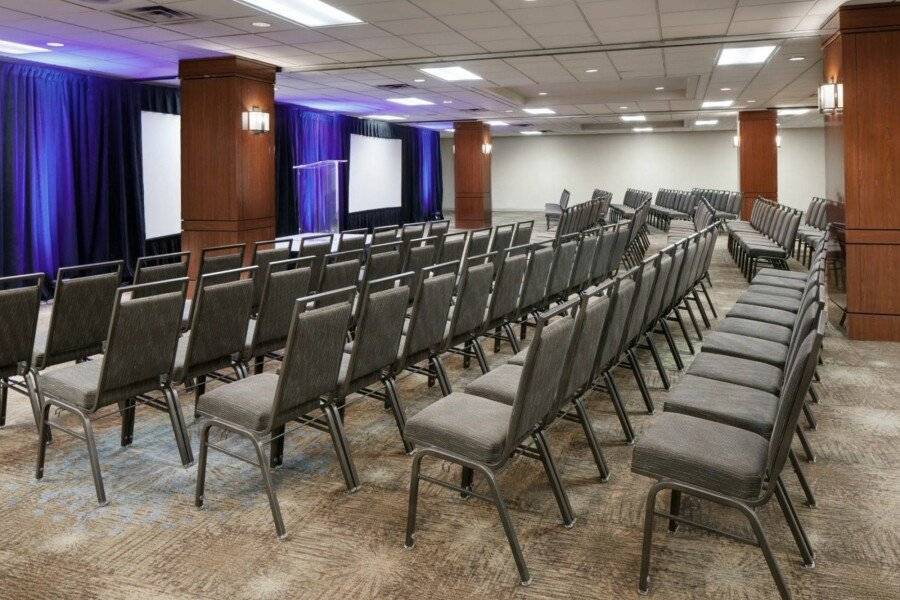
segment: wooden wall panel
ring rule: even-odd
[[[477,228],[490,226],[492,221],[491,182],[491,152],[484,152],[484,145],[492,143],[490,128],[487,124],[480,122],[460,122],[455,124],[454,142],[455,224],[461,228]]]
[[[775,110],[763,110],[761,111],[743,111],[739,113],[738,120],[739,150],[739,181],[743,199],[742,210],[742,218],[749,218],[753,201],[758,195],[777,201],[778,194],[777,181],[777,150],[775,137],[777,133],[776,124],[777,120]]]

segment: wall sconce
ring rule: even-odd
[[[779,148],[781,147],[782,137],[781,135],[776,135],[775,138],[776,147]]]
[[[483,143],[482,146],[482,153],[486,155],[490,154],[492,150],[492,144],[490,143]]]
[[[827,114],[836,114],[842,112],[844,107],[843,92],[843,83],[826,83],[821,85],[820,84],[818,96],[820,113]]]
[[[732,140],[735,148],[738,148],[740,144],[740,136],[738,135],[734,135]]]
[[[251,132],[255,134],[268,132],[270,129],[269,113],[263,111],[258,107],[254,106],[248,111],[242,112],[242,129]]]

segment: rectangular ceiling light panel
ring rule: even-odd
[[[361,23],[361,20],[328,4],[319,0],[237,0],[243,4],[248,5],[278,17],[310,27],[318,27]]]
[[[462,67],[456,66],[450,67],[422,68],[421,71],[427,74],[441,79],[447,81],[460,81],[481,80],[482,77]]]
[[[4,40],[0,40],[0,53],[17,55],[29,54],[34,53],[48,52],[51,51],[47,48],[38,47]]]
[[[434,103],[427,100],[422,99],[414,97],[409,97],[405,98],[390,98],[386,100],[396,104],[407,106],[418,106],[433,105]]]
[[[724,48],[719,56],[718,65],[719,66],[750,64],[757,64],[765,62],[773,52],[776,46],[770,45],[768,46],[742,47],[734,48]]]

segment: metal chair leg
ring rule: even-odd
[[[264,452],[258,440],[251,438],[251,441],[256,451],[259,467],[275,525],[277,536],[279,540],[287,539],[287,535],[282,516],[279,503],[272,483],[269,469]]]
[[[421,467],[421,462],[425,455],[421,450],[413,453],[413,458],[408,505],[407,524],[405,541],[404,546],[407,549],[413,549],[415,542],[416,519],[419,481],[419,475]]]
[[[481,469],[490,486],[499,515],[505,532],[520,576],[520,580],[523,586],[529,586],[532,580],[520,546],[519,542],[505,503],[500,493],[499,487],[493,474],[487,468]]]
[[[664,389],[669,390],[671,386],[667,373],[657,349],[650,333],[645,333],[644,337],[647,343],[656,367],[661,378]]]
[[[670,351],[676,364],[677,371],[684,371],[684,364],[678,348],[671,333],[671,331],[665,319],[658,320]]]
[[[31,368],[24,373],[24,378],[28,392],[30,402],[34,416],[37,429],[40,430],[42,408],[43,402],[35,370]],[[52,433],[49,427],[46,434],[48,443],[52,441]]]
[[[671,489],[669,513],[676,516],[680,516],[681,496],[682,491]],[[679,525],[678,521],[669,518],[668,527],[668,531],[672,533],[676,532]]]
[[[452,393],[452,389],[445,369],[438,355],[432,355],[429,360],[436,374],[436,378],[441,389],[442,397]]]
[[[692,288],[691,294],[696,304],[705,327],[708,329],[711,327],[711,323],[707,315],[704,307],[697,292],[696,288]]]
[[[78,415],[81,419],[85,434],[85,439],[87,446],[95,489],[99,505],[105,507],[108,503],[105,492],[96,444],[93,432],[92,424],[87,416],[79,412]]]
[[[610,372],[606,372],[603,377],[606,387],[626,438],[626,443],[630,445],[634,444],[636,437],[623,403],[616,384]]]
[[[754,532],[756,538],[778,589],[782,600],[790,600],[791,596],[790,592],[787,587],[779,566],[772,552],[758,517],[755,512],[748,507],[741,505],[739,507],[741,511],[747,518]]]
[[[817,423],[815,417],[810,408],[808,403],[805,400],[802,407],[806,419],[808,424],[809,429],[813,430],[817,430]]]
[[[689,350],[692,355],[696,353],[691,339],[688,334],[686,326],[682,318],[678,306],[672,311],[680,328]]]
[[[199,457],[197,473],[197,480],[195,492],[195,507],[202,507],[205,499],[205,489],[209,439],[209,433],[212,426],[212,422],[206,422],[201,430],[200,437]]]
[[[133,440],[134,425],[135,421],[136,403],[134,398],[130,398],[118,402],[121,412],[121,418],[122,422],[121,433],[121,438],[120,442],[122,447],[126,447],[132,444]]]
[[[645,513],[641,564],[639,582],[639,593],[646,594],[650,591],[650,568],[652,545],[652,540],[655,524],[656,513],[655,508],[657,495],[663,488],[663,483],[657,483],[649,490],[645,505]]]
[[[629,363],[635,379],[637,383],[645,405],[648,414],[653,414],[655,408],[639,362],[636,353],[633,348],[626,351],[629,358]]]
[[[807,462],[813,463],[816,461],[816,457],[809,442],[804,433],[801,427],[798,425],[796,428],[796,433],[804,450],[806,457]]]
[[[335,406],[330,403],[323,403],[322,409],[325,414],[336,455],[343,475],[348,492],[353,493],[359,489],[360,485],[356,471],[349,450],[342,426],[342,421]]]
[[[6,378],[2,378],[0,381],[0,427],[5,426],[6,422],[6,418],[8,394],[8,382]]]
[[[486,357],[486,356],[479,342],[476,339],[472,344],[472,348],[475,354],[481,370],[483,375],[490,371]]]
[[[175,438],[179,451],[182,463],[186,468],[192,466],[194,462],[189,436],[178,400],[177,393],[170,385],[165,385],[162,389],[166,399],[170,418]]]
[[[393,381],[392,377],[386,377],[382,379],[385,388],[386,396],[398,428],[405,452],[409,454],[413,451],[413,445],[405,438],[405,416],[399,401]]]
[[[714,304],[712,301],[705,284],[704,284],[702,280],[699,283],[699,284],[704,295],[706,299],[711,311],[714,318],[718,319],[718,315]]]
[[[474,477],[474,471],[469,467],[463,466],[461,470],[460,487],[469,492],[461,492],[460,495],[462,498],[467,499],[471,497],[470,491],[472,490]]]
[[[38,481],[43,478],[47,444],[49,443],[48,434],[50,430],[49,419],[50,405],[45,403],[42,407],[41,412],[41,416],[39,424],[39,439],[38,454],[36,466],[35,477]]]
[[[574,403],[578,416],[580,422],[600,475],[601,481],[605,482],[609,480],[610,474],[609,470],[598,441],[582,398],[576,398]]]
[[[281,426],[272,430],[272,434],[274,438],[270,446],[270,451],[269,462],[270,468],[274,469],[283,464],[283,460],[285,440],[285,426]]]
[[[531,435],[539,453],[549,482],[557,502],[562,519],[564,527],[568,529],[574,526],[576,519],[567,495],[560,479],[554,460],[547,444],[546,439],[542,431],[538,430]]]
[[[792,448],[789,452],[789,459],[806,498],[806,505],[811,508],[815,508],[817,504],[816,499],[798,459]]]
[[[813,551],[809,545],[798,519],[794,511],[784,487],[783,481],[779,478],[775,490],[775,495],[796,544],[803,560],[804,567],[812,569],[815,565]]]
[[[683,303],[695,331],[699,340],[701,341],[703,340],[703,336],[694,312],[686,298],[685,298]]]
[[[521,349],[511,324],[508,322],[503,325],[505,333],[512,349],[513,353],[518,353]]]

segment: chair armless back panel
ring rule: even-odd
[[[500,253],[505,257],[499,265],[499,270],[490,301],[487,323],[492,323],[497,320],[505,318],[515,312],[518,307],[523,278],[527,263],[527,255],[523,253],[511,256],[506,252]]]
[[[616,229],[616,238],[610,262],[610,272],[616,271],[622,260],[628,244],[629,221],[624,223],[620,223]]]
[[[599,235],[598,246],[595,256],[594,262],[591,268],[591,279],[597,281],[606,278],[613,269],[610,264],[617,234],[615,228],[612,227],[608,228],[604,228]]]
[[[182,278],[188,276],[190,252],[167,254],[174,261],[158,264],[146,264],[151,261],[164,259],[164,256],[151,256],[138,259],[134,279],[134,285],[138,285]],[[164,286],[141,287],[132,290],[132,298],[139,298],[154,294],[176,291],[180,290],[180,284],[176,282],[171,282]]]
[[[339,237],[337,251],[340,252],[344,252],[354,250],[361,250],[365,248],[367,234],[368,232],[366,228],[362,228],[358,229],[342,231]]]
[[[207,254],[203,256],[199,274],[202,275],[237,269],[243,266],[243,248],[238,252],[232,252],[224,254]],[[239,277],[239,273],[232,276],[235,280]]]
[[[628,325],[622,349],[623,351],[628,348],[641,333],[644,325],[644,317],[657,280],[658,271],[655,258],[651,262],[645,262],[640,276],[638,292],[631,311],[628,318]]]
[[[333,259],[327,256],[321,275],[321,280],[316,288],[322,293],[333,291],[350,286],[357,287],[359,283],[359,278],[363,260],[363,254],[361,250],[349,251],[341,256],[333,255]],[[337,301],[334,297],[324,299],[317,305],[324,306]],[[310,290],[315,289],[311,281]]]
[[[31,275],[0,278],[0,287],[24,284],[24,286],[7,289],[0,289],[0,378],[18,374],[20,364],[29,367],[33,350],[40,304],[40,294],[43,277],[42,273]]]
[[[553,296],[560,293],[567,288],[574,265],[575,258],[580,242],[576,239],[564,242],[557,247],[547,292],[547,296]]]
[[[363,298],[361,313],[349,362],[345,386],[359,378],[388,367],[396,361],[401,336],[411,290],[406,282],[399,286],[374,292],[369,289]],[[389,284],[393,285],[399,278],[391,278]]]
[[[440,252],[439,261],[444,262],[461,261],[464,253],[466,244],[468,237],[468,233],[463,233],[449,234],[444,237],[440,247]]]
[[[279,427],[291,419],[306,413],[317,405],[319,397],[335,390],[339,374],[346,334],[352,309],[351,303],[343,301],[323,307],[305,311],[306,297],[295,303],[283,362],[274,401],[271,428]]]
[[[278,247],[259,250],[256,251],[253,264],[258,267],[256,276],[253,279],[254,286],[253,305],[254,311],[258,309],[262,299],[263,289],[268,279],[269,265],[274,262],[286,260],[290,258],[290,246],[286,247]]]
[[[562,394],[558,395],[557,410],[561,409],[564,402],[573,396],[590,382],[596,356],[610,312],[611,304],[611,297],[603,295],[591,295],[587,300],[584,310],[584,316],[579,330],[576,330],[577,341],[573,345],[572,351],[566,361],[567,368],[563,383],[565,388]]]
[[[437,257],[437,249],[435,245],[422,245],[420,246],[413,246],[408,249],[406,260],[406,265],[402,267],[403,271],[409,271],[415,273],[409,287],[413,290],[417,290],[424,274],[424,269],[429,266],[435,264]]]
[[[451,305],[456,281],[456,276],[454,272],[431,276],[422,281],[410,320],[410,325],[407,335],[407,354],[412,355],[429,349],[436,351],[441,347],[444,340],[447,326],[447,320]]]
[[[586,284],[591,279],[591,270],[596,257],[597,250],[599,243],[599,239],[598,235],[586,235],[582,240],[575,260],[568,286],[570,288],[578,288]]]
[[[381,248],[373,248],[369,255],[365,275],[366,282],[371,282],[398,274],[402,268],[403,256],[398,243],[382,245]],[[389,280],[375,283],[370,283],[370,292],[386,289],[393,283]],[[385,246],[392,246],[396,249],[384,249]]]
[[[672,278],[672,271],[673,259],[670,253],[666,253],[661,256],[658,263],[658,271],[656,283],[645,313],[645,327],[657,319],[662,311],[666,293],[669,286],[669,282]]]
[[[378,227],[373,230],[372,242],[371,243],[373,246],[396,241],[398,238],[399,227],[395,226],[387,226],[383,227]]]
[[[187,280],[183,279],[178,282],[182,290],[123,300],[123,293],[129,290],[124,287],[120,292],[110,326],[108,341],[102,364],[98,393],[94,410],[121,400],[159,388],[162,377],[167,376],[173,366],[180,329]]]
[[[425,222],[418,222],[416,223],[408,223],[403,225],[401,231],[401,238],[404,242],[408,242],[416,238],[420,238],[424,235],[425,227]]]
[[[493,231],[490,227],[482,229],[471,231],[469,235],[469,241],[467,253],[469,257],[481,255],[487,253],[490,245]]]
[[[517,246],[530,243],[533,231],[534,221],[525,221],[517,223],[513,240],[512,245]]]
[[[252,279],[242,279],[220,283],[206,283],[201,279],[187,344],[184,373],[178,378],[182,380],[229,366],[233,356],[243,353],[250,314],[253,289]]]
[[[518,310],[528,310],[544,300],[555,255],[555,249],[550,246],[541,246],[532,251],[526,271]]]
[[[612,310],[602,343],[598,351],[596,372],[600,374],[610,369],[618,362],[623,335],[627,324],[627,318],[635,296],[636,285],[633,279],[634,269],[620,281],[615,295]]]
[[[451,340],[461,335],[480,329],[484,322],[485,312],[488,305],[491,286],[493,281],[494,267],[490,262],[479,264],[469,262],[463,275],[462,286],[454,306],[454,313],[451,320]]]
[[[297,268],[269,273],[265,286],[252,340],[252,355],[256,356],[285,347],[287,337],[296,301],[308,293],[311,276],[311,267]],[[271,266],[276,269],[277,262]]]

